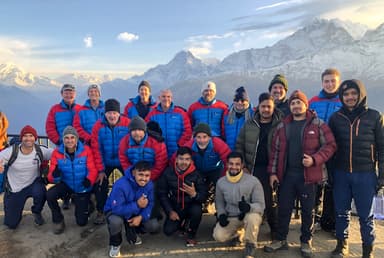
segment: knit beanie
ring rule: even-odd
[[[138,88],[138,92],[142,86],[144,86],[148,88],[151,93],[151,86],[149,82],[145,80],[142,80],[139,85]]]
[[[129,124],[129,127],[130,131],[137,130],[141,130],[145,131],[147,130],[147,126],[145,121],[139,116],[135,116],[131,121]]]
[[[76,89],[74,85],[70,84],[64,84],[61,89],[61,93],[63,93],[65,90],[76,91]]]
[[[194,138],[197,134],[202,132],[207,134],[207,135],[211,137],[212,135],[211,129],[209,125],[205,123],[201,123],[197,124],[194,128],[193,132],[193,136]]]
[[[295,99],[299,99],[306,105],[307,109],[309,105],[308,104],[308,100],[305,94],[299,90],[295,90],[291,95],[289,99],[289,105],[291,104],[291,100],[292,101]]]
[[[286,92],[287,90],[288,92],[288,82],[284,75],[278,74],[277,75],[276,74],[270,83],[269,88],[268,87],[269,92],[271,91],[272,87],[275,83],[279,83],[283,85]]]
[[[92,89],[97,89],[99,93],[100,97],[101,95],[101,90],[100,86],[96,84],[93,84],[89,86],[87,92],[90,93],[88,92]]]
[[[24,126],[20,132],[20,139],[22,139],[22,138],[25,134],[29,133],[33,135],[36,141],[38,138],[38,136],[36,131],[32,126],[28,125],[27,125],[25,126]]]
[[[244,87],[245,86],[240,86],[242,87],[237,88],[235,92],[234,99],[234,101],[242,100],[246,100],[249,101],[249,97],[247,92]]]
[[[205,92],[203,91],[209,89],[214,91],[216,94],[216,84],[214,82],[210,81],[207,82],[203,84],[201,89],[201,93]]]
[[[63,132],[63,137],[64,139],[66,135],[74,135],[78,140],[79,136],[77,130],[72,126],[68,125],[70,126],[65,127],[64,131]]]
[[[120,113],[120,105],[119,101],[118,101],[115,99],[109,99],[105,101],[105,113],[109,111],[115,111],[119,113]]]

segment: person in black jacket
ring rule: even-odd
[[[181,147],[177,150],[175,161],[164,172],[158,182],[158,192],[161,206],[162,206],[167,216],[163,228],[164,234],[168,236],[172,235],[175,231],[182,230],[186,235],[186,246],[192,246],[196,245],[195,236],[201,221],[202,215],[202,204],[206,199],[208,194],[207,189],[200,174],[196,169],[192,159],[192,150],[188,147]]]
[[[339,91],[339,96],[342,103],[341,109],[333,114],[329,121],[329,125],[335,137],[338,147],[335,156],[335,169],[333,175],[333,187],[336,216],[336,231],[337,245],[332,253],[332,257],[344,257],[348,255],[348,234],[352,197],[354,200],[359,218],[361,235],[363,244],[363,258],[373,257],[373,248],[375,239],[373,215],[373,200],[375,193],[384,186],[384,126],[382,114],[375,110],[368,108],[367,103],[366,88],[360,80],[345,80],[340,86]]]

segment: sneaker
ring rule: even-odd
[[[109,253],[109,257],[120,257],[120,244],[119,246],[115,246],[111,245]]]
[[[288,248],[288,244],[286,240],[273,240],[271,244],[264,246],[264,251],[270,253],[280,250],[287,250]]]
[[[254,258],[255,256],[256,249],[254,244],[250,243],[246,243],[245,246],[245,256],[243,257],[248,258]]]
[[[41,213],[33,213],[34,219],[34,221],[35,225],[40,226],[44,224],[45,222],[44,218],[42,217]]]
[[[137,236],[136,239],[135,243],[133,244],[136,245],[141,245],[142,244],[142,240],[141,237]]]
[[[103,213],[101,212],[97,212],[96,218],[95,219],[93,223],[96,225],[98,225],[105,224],[106,220],[105,222],[105,217]]]
[[[315,232],[318,231],[322,230],[322,228],[320,222],[316,222],[316,224],[315,222],[313,228]]]
[[[65,229],[65,225],[64,220],[62,222],[58,223],[54,223],[54,227],[53,232],[55,234],[61,234],[63,233]]]
[[[197,245],[197,241],[193,238],[187,238],[186,241],[186,247],[195,247],[193,246]]]
[[[311,242],[307,242],[309,243],[301,243],[300,252],[301,250],[301,255],[305,258],[309,258],[313,257],[313,251]]]
[[[62,209],[65,210],[71,209],[70,208],[70,199],[65,198],[63,201],[62,205]]]

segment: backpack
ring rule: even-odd
[[[19,150],[19,144],[12,144],[12,152],[10,157],[6,165],[5,166],[3,174],[3,181],[0,185],[0,193],[4,191],[10,192],[11,191],[11,187],[8,181],[7,174],[9,167],[14,163],[17,158]],[[37,165],[39,169],[40,175],[42,178],[47,177],[48,172],[49,168],[49,161],[44,159],[43,153],[40,145],[38,144],[34,144],[36,152],[37,158]]]

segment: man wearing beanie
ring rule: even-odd
[[[104,101],[100,100],[101,94],[101,90],[99,85],[93,84],[88,87],[88,96],[89,98],[75,115],[73,124],[80,136],[80,140],[84,143],[89,145],[91,142],[91,137],[92,129],[97,120],[99,120],[104,114]]]
[[[96,166],[98,172],[98,176],[94,187],[94,191],[96,199],[96,203],[97,214],[93,224],[103,224],[105,221],[103,210],[108,194],[108,179],[112,172],[116,169],[123,173],[124,170],[122,169],[118,155],[119,146],[121,139],[129,133],[129,127],[130,119],[120,114],[120,103],[115,99],[109,99],[105,101],[105,113],[95,124],[92,130],[91,139],[91,144]]]
[[[225,175],[218,180],[216,188],[216,197],[215,201],[217,212],[217,222],[213,232],[213,237],[216,241],[225,242],[237,238],[245,241],[245,253],[244,257],[248,258],[252,258],[256,257],[257,241],[258,234],[265,206],[264,201],[263,189],[258,179],[243,171],[244,163],[243,156],[239,153],[233,152],[228,155],[227,160],[228,168]],[[244,229],[244,234],[239,235],[239,229]]]
[[[79,140],[79,136],[75,128],[71,126],[67,126],[63,132],[63,143],[54,150],[52,154],[50,167],[48,175],[48,181],[56,184],[47,191],[47,202],[52,214],[52,220],[54,224],[53,233],[60,234],[64,232],[65,228],[64,218],[57,200],[68,195],[72,196],[75,206],[75,211],[76,223],[80,226],[86,226],[89,214],[88,209],[92,187],[95,182],[97,177],[97,173],[92,152],[89,146],[82,144]]]
[[[214,202],[214,198],[215,186],[217,181],[222,175],[224,170],[226,172],[226,163],[228,154],[231,152],[230,149],[226,143],[218,137],[214,137],[212,133],[211,129],[209,125],[205,123],[199,123],[194,127],[193,134],[193,138],[184,145],[192,149],[193,153],[193,160],[196,167],[200,172],[209,191],[209,195],[205,208]]]
[[[196,102],[192,103],[188,109],[188,115],[191,122],[192,127],[193,127],[200,123],[207,123],[210,127],[212,131],[212,136],[223,136],[224,130],[222,121],[224,116],[227,111],[228,107],[225,103],[221,101],[216,99],[216,85],[213,81],[208,81],[202,85],[201,94],[203,95]]]
[[[74,85],[68,84],[64,84],[61,89],[61,93],[62,99],[60,103],[52,106],[48,114],[46,121],[46,132],[48,137],[50,141],[57,145],[61,144],[63,137],[62,133],[65,127],[69,125],[73,125],[73,120],[75,115],[81,108],[81,106],[75,103],[76,93],[76,89]]]
[[[154,183],[155,191],[155,203],[152,212],[150,221],[145,224],[143,230],[147,232],[157,233],[161,227],[158,221],[160,217],[160,207],[156,192],[157,192],[157,181],[165,169],[168,163],[167,154],[167,150],[164,142],[157,139],[148,134],[147,130],[147,126],[144,120],[140,116],[136,116],[131,121],[129,128],[130,132],[121,140],[119,148],[119,156],[121,164],[125,172],[129,170],[130,167],[141,161],[145,161],[150,163],[152,167],[151,172],[151,179]]]
[[[242,87],[237,88],[233,99],[233,104],[230,106],[223,119],[224,121],[224,138],[226,143],[227,143],[231,150],[235,149],[236,140],[240,130],[245,122],[251,118],[253,114],[252,106],[250,103],[249,96],[243,85]]]
[[[328,68],[321,74],[322,89],[318,95],[309,100],[309,108],[315,111],[318,117],[327,123],[330,117],[335,111],[339,110],[342,105],[338,93],[340,82],[340,72],[336,69],[332,68]],[[332,187],[328,184],[325,185],[321,184],[318,187],[316,196],[315,217],[315,230],[321,228],[327,231],[335,231],[335,213],[333,200]],[[328,174],[333,174],[333,170],[331,162],[327,162],[327,166]],[[332,183],[329,179],[328,183]]]
[[[263,187],[265,200],[265,213],[270,229],[272,241],[275,239],[277,228],[277,213],[276,200],[272,200],[272,190],[274,190],[275,196],[277,189],[272,189],[269,183],[269,174],[267,170],[270,150],[272,145],[272,137],[279,123],[281,122],[283,114],[279,110],[275,109],[273,96],[268,93],[263,93],[259,95],[259,103],[255,112],[252,118],[246,121],[244,125],[241,129],[236,144],[236,151],[243,155],[245,162],[244,161],[245,166],[244,170],[248,173],[253,175],[259,179]]]
[[[384,187],[384,125],[382,113],[368,107],[367,102],[366,88],[361,81],[353,79],[342,82],[339,89],[339,95],[342,105],[339,111],[333,113],[329,121],[329,125],[334,134],[338,147],[335,156],[335,166],[333,176],[333,190],[336,214],[336,231],[337,245],[332,253],[332,257],[347,257],[349,252],[349,246],[348,244],[351,203],[353,197],[356,206],[357,214],[359,218],[362,243],[362,258],[372,258],[375,239],[375,235],[373,209],[373,199],[376,193]]]
[[[156,100],[152,97],[151,92],[151,87],[148,81],[144,80],[139,83],[138,90],[139,95],[134,98],[131,98],[126,106],[125,105],[124,112],[124,116],[126,116],[131,119],[137,115],[145,119],[148,113],[152,110],[157,106]]]
[[[270,93],[274,98],[275,102],[275,107],[279,109],[279,110],[283,112],[284,116],[287,116],[290,112],[290,108],[288,102],[287,96],[288,88],[288,82],[284,75],[280,74],[276,74],[270,83],[268,89]]]
[[[13,145],[0,152],[0,173],[4,173],[5,186],[4,203],[4,224],[11,229],[15,229],[19,224],[22,218],[22,214],[26,200],[30,197],[34,198],[31,210],[34,217],[34,223],[39,226],[44,224],[45,221],[41,214],[43,208],[46,200],[46,190],[45,185],[41,176],[40,169],[42,163],[50,159],[53,150],[44,146],[39,145],[35,143],[38,137],[35,129],[31,125],[26,125],[20,132],[21,143]]]
[[[296,89],[291,95],[289,99],[289,105],[291,113],[278,125],[272,141],[272,145],[268,169],[270,176],[270,185],[273,189],[274,184],[280,184],[279,191],[278,210],[278,225],[276,235],[276,239],[270,244],[264,247],[265,252],[273,252],[288,248],[287,238],[292,211],[296,197],[300,200],[301,208],[301,234],[300,239],[301,245],[300,249],[303,257],[313,257],[312,241],[313,233],[313,208],[315,203],[316,185],[327,180],[327,176],[325,164],[332,156],[336,149],[336,143],[333,135],[329,127],[323,121],[318,118],[314,112],[308,109],[308,100],[304,93]]]
[[[172,93],[170,89],[165,89],[160,92],[159,100],[160,102],[155,109],[150,112],[146,118],[146,122],[154,121],[158,123],[162,131],[162,135],[167,148],[168,158],[169,158],[175,153],[178,148],[191,139],[192,135],[192,131],[189,118],[186,112],[183,108],[174,105],[172,98]]]

